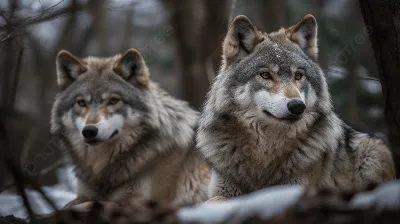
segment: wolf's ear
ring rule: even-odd
[[[227,34],[223,43],[223,60],[225,65],[228,65],[235,60],[239,60],[244,57],[253,52],[255,46],[263,40],[263,38],[261,34],[246,16],[240,15],[235,18],[230,25]]]
[[[67,51],[63,50],[58,53],[56,61],[57,73],[57,83],[61,90],[64,90],[76,80],[80,74],[84,73],[87,69],[84,63],[77,57]]]
[[[317,34],[317,24],[316,20],[314,16],[310,14],[305,16],[298,22],[293,26],[287,29],[286,33],[289,39],[299,45],[302,50],[310,57],[317,62],[318,57]]]
[[[150,76],[148,68],[142,56],[139,51],[133,48],[129,48],[125,53],[123,53],[121,57],[114,66],[113,70],[123,78],[133,85],[139,85],[145,88],[149,87]]]

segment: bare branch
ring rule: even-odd
[[[6,11],[1,9],[0,10],[0,16],[5,20],[6,20],[7,23],[10,23],[10,21],[6,15]]]
[[[50,7],[39,14],[40,15],[33,16],[26,18],[21,19],[18,21],[6,24],[7,25],[0,26],[0,32],[2,31],[6,31],[11,27],[20,29],[21,28],[28,27],[28,26],[40,23],[47,21],[64,16],[65,16],[73,12],[80,11],[86,8],[86,5],[72,4],[68,7],[52,10],[58,5],[65,0],[63,0],[58,3]]]
[[[358,77],[365,80],[375,81],[379,82],[379,79],[371,77],[363,76],[359,75]],[[325,71],[328,71],[333,72],[339,74],[343,74],[343,75],[347,73],[345,72],[333,69],[325,69]]]
[[[11,87],[11,93],[9,97],[10,97],[7,106],[9,108],[13,108],[14,103],[16,95],[16,91],[17,91],[20,72],[22,61],[24,50],[24,48],[21,48],[18,54],[17,63],[15,67],[15,72],[13,77],[13,81]]]
[[[35,216],[31,206],[30,205],[29,201],[24,188],[24,178],[22,174],[14,163],[10,159],[6,158],[5,160],[10,171],[13,176],[17,189],[23,200],[23,203],[29,215],[31,223],[35,223]]]
[[[50,11],[59,5],[66,0],[61,0],[61,1],[48,8],[42,11],[44,12],[41,13],[41,17],[42,16],[46,13]]]

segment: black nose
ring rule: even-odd
[[[93,126],[87,126],[82,130],[82,134],[86,139],[90,140],[93,139],[97,136],[98,132],[98,131],[97,127]]]
[[[306,107],[306,106],[303,102],[303,101],[296,99],[292,99],[287,105],[288,110],[293,114],[295,115],[299,115],[303,113]]]

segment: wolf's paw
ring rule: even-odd
[[[120,205],[109,201],[103,201],[99,202],[95,201],[87,202],[75,205],[68,209],[63,209],[51,215],[40,220],[40,221],[48,223],[101,223],[105,224],[112,223],[120,224],[139,223],[160,223],[173,224],[178,223],[176,216],[176,211],[173,207],[149,200],[142,201],[137,201],[133,204]]]

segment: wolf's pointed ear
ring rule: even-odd
[[[318,56],[317,33],[317,24],[316,20],[314,16],[310,14],[305,16],[298,22],[293,26],[287,29],[286,33],[289,39],[299,45],[302,50],[310,57],[317,62]]]
[[[64,90],[76,80],[80,74],[84,73],[87,69],[84,63],[77,57],[67,51],[63,50],[58,53],[56,61],[57,73],[57,83],[61,90]]]
[[[223,60],[225,65],[228,65],[235,60],[239,60],[252,52],[257,44],[261,42],[263,38],[261,34],[246,16],[240,15],[235,18],[230,25],[227,34],[223,43]]]
[[[114,66],[113,70],[123,78],[133,85],[139,85],[145,88],[149,88],[150,74],[143,57],[142,56],[139,51],[133,48],[129,48],[125,53],[123,53],[121,57]]]

